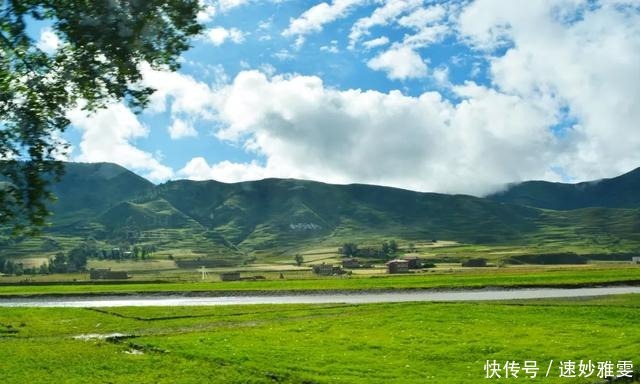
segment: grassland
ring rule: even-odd
[[[314,277],[306,272],[292,271],[284,273],[285,279],[276,278],[279,274],[272,273],[272,279],[260,281],[247,281],[225,282],[216,281],[202,282],[154,282],[134,281],[123,283],[114,282],[110,284],[102,283],[83,284],[65,283],[50,285],[11,284],[0,286],[0,295],[86,294],[115,293],[122,294],[144,292],[204,292],[245,291],[249,292],[272,291],[337,290],[371,290],[449,288],[513,287],[550,286],[579,286],[603,284],[640,284],[640,267],[628,264],[596,265],[549,267],[480,268],[451,270],[444,269],[436,272],[426,272],[404,275],[353,275],[349,277]],[[259,273],[254,272],[247,275]]]
[[[464,383],[495,382],[485,378],[485,360],[514,361],[536,360],[543,377],[550,360],[555,361],[549,377],[531,380],[521,376],[508,382],[595,383],[597,379],[559,378],[558,363],[567,360],[630,360],[640,364],[640,327],[635,326],[640,305],[640,294],[616,297],[595,299],[528,301],[513,303],[402,303],[398,304],[301,306],[297,305],[262,306],[90,309],[3,309],[0,313],[0,347],[3,352],[0,374],[3,383],[275,383]],[[132,335],[124,340],[73,339],[81,334],[108,334],[114,332]]]

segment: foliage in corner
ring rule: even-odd
[[[142,64],[152,68],[174,70],[179,69],[179,55],[189,47],[189,38],[201,32],[202,26],[195,20],[200,7],[198,0],[58,0],[54,1],[34,0],[3,0],[0,11],[0,224],[9,226],[15,232],[37,232],[45,223],[48,215],[47,202],[53,198],[49,191],[49,184],[60,177],[63,170],[58,160],[67,150],[66,143],[59,136],[69,124],[67,112],[74,108],[81,108],[89,113],[121,99],[138,112],[147,104],[153,89],[140,86]],[[60,42],[53,52],[43,52],[27,32],[27,24],[34,21],[48,21]]]

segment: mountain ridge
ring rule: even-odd
[[[570,244],[590,244],[602,248],[607,244],[640,245],[640,204],[604,208],[580,207],[576,210],[556,211],[525,204],[514,203],[505,197],[482,198],[469,195],[453,195],[355,183],[342,185],[305,180],[272,178],[235,183],[212,181],[175,180],[156,185],[117,164],[68,163],[66,175],[53,188],[59,199],[52,207],[51,227],[44,234],[53,238],[65,248],[84,239],[95,239],[105,245],[147,244],[162,250],[164,254],[186,259],[219,258],[240,262],[258,254],[275,254],[323,244],[333,247],[349,241],[375,243],[390,238],[414,241],[445,239],[468,244],[533,244],[552,247],[560,241]],[[0,246],[0,253],[25,255],[41,252],[50,241],[34,239],[18,244]],[[631,175],[625,185],[635,184],[635,176]]]
[[[640,207],[640,194],[636,193],[640,190],[640,167],[615,177],[576,183],[561,183],[535,180],[512,184],[503,191],[489,195],[487,198],[494,201],[556,210],[570,210],[591,207],[626,208],[635,208]]]

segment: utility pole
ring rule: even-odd
[[[200,269],[202,276],[202,281],[206,280],[205,279],[208,275],[208,273],[205,267],[206,266],[202,266]]]

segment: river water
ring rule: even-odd
[[[426,290],[387,292],[309,293],[285,294],[253,295],[208,297],[204,296],[194,297],[175,295],[140,294],[123,296],[67,296],[0,299],[0,307],[65,307],[84,308],[95,307],[150,306],[206,306],[229,305],[280,304],[316,304],[339,303],[354,304],[408,302],[488,301],[503,300],[592,297],[619,294],[640,293],[640,287],[623,286],[617,287],[576,288],[572,289],[556,288],[508,289],[455,290],[447,291]]]

